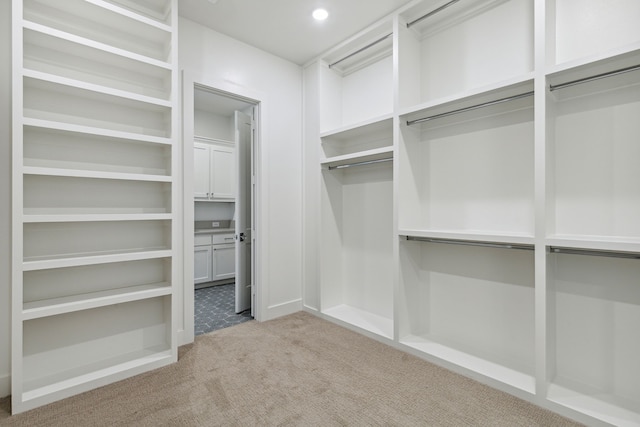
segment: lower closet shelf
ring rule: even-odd
[[[613,425],[620,426],[635,426],[640,425],[640,414],[637,409],[628,410],[618,404],[615,396],[599,393],[591,393],[582,391],[577,391],[555,384],[551,384],[548,389],[547,396],[548,400],[558,404],[602,420]]]
[[[378,335],[382,336],[386,338],[393,339],[393,320],[352,306],[343,304],[333,307],[329,309],[323,310],[323,314]]]
[[[172,353],[168,346],[157,346],[110,359],[103,360],[94,364],[82,366],[75,369],[56,374],[49,377],[41,378],[24,382],[23,402],[27,405],[32,401],[35,408],[44,402],[38,402],[38,399],[55,400],[103,385],[114,382],[119,376],[123,379],[132,375],[167,365],[173,362]],[[57,399],[45,399],[55,393]]]
[[[400,340],[400,343],[427,355],[437,358],[492,379],[519,389],[532,394],[535,394],[535,379],[533,376],[461,351],[455,349],[451,347],[417,336],[408,336]]]

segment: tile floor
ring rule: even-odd
[[[195,329],[195,336],[238,324],[252,319],[250,309],[237,315],[235,312],[235,284],[231,284],[221,285],[198,289],[195,290],[195,305],[194,309],[195,315],[194,325]]]

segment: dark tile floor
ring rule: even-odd
[[[195,306],[194,310],[195,314],[195,336],[238,324],[252,319],[250,309],[237,315],[235,312],[235,284],[220,285],[195,290]]]

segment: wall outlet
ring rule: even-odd
[[[220,227],[220,223],[216,221],[215,221],[211,223],[211,225],[213,228],[217,228]]]

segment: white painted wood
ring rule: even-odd
[[[212,248],[210,244],[206,246],[195,246],[194,251],[194,284],[206,283],[213,281],[213,267]]]
[[[176,251],[181,233],[176,225],[180,194],[177,140],[179,129],[176,64],[177,33],[169,23],[177,21],[176,0],[163,0],[164,20],[141,15],[128,3],[122,7],[115,2],[97,0],[50,3],[17,0],[13,2],[14,102],[13,192],[14,226],[13,253],[23,255],[14,257],[12,301],[12,411],[16,413],[177,361],[176,287],[180,266]]]
[[[316,71],[309,65],[304,89],[310,93],[307,121],[321,120],[320,130],[305,122],[307,146],[322,140],[319,157],[310,149],[307,157],[328,166],[394,153],[394,184],[388,200],[396,200],[393,248],[389,256],[398,280],[392,314],[386,317],[389,335],[364,318],[377,315],[366,295],[354,292],[367,273],[366,262],[383,232],[369,228],[370,242],[362,246],[348,235],[354,227],[354,200],[365,209],[358,212],[360,230],[368,226],[369,204],[349,190],[357,182],[372,193],[375,179],[356,180],[345,171],[307,169],[321,178],[320,253],[318,257],[320,309],[324,317],[589,425],[637,425],[640,409],[637,382],[638,325],[637,260],[609,257],[640,253],[638,198],[637,142],[638,137],[639,70],[555,90],[556,85],[640,65],[640,34],[637,27],[638,5],[629,1],[499,0],[460,2],[408,29],[406,23],[449,2],[416,0],[391,16],[394,20],[394,104],[392,129],[386,128],[384,116],[342,124],[344,113],[340,98],[344,76],[327,72],[326,63],[345,53],[349,40],[319,58]],[[404,236],[532,246],[533,251],[407,241]],[[534,95],[409,126],[408,121],[444,114],[528,92]],[[549,246],[605,252],[601,256],[549,253]],[[375,33],[376,24],[360,34]]]
[[[211,170],[210,174],[211,182],[210,186],[212,199],[235,199],[236,190],[237,174],[235,162],[234,148],[224,146],[214,145],[210,147],[211,161]]]
[[[236,275],[236,256],[235,252],[236,244],[227,244],[223,245],[212,245],[212,265],[213,263],[212,272],[212,281],[234,278]],[[236,307],[236,312],[244,311],[244,309],[240,310]]]
[[[211,180],[210,175],[211,169],[210,162],[211,158],[209,146],[205,144],[197,143],[193,143],[193,191],[194,199],[199,200],[208,200],[210,197],[210,184]]]
[[[323,132],[333,129],[352,125],[376,117],[390,114],[393,108],[393,76],[392,37],[383,38],[392,32],[392,25],[388,20],[363,33],[359,34],[336,50],[322,58],[324,64],[320,69],[320,127]],[[382,41],[365,50],[349,57],[346,61],[337,62],[378,40]]]
[[[413,69],[418,66],[418,70],[413,72],[410,79],[400,81],[401,91],[400,105],[404,108],[415,105],[415,92],[419,93],[420,103],[455,94],[528,73],[533,70],[533,0],[512,0],[508,1],[479,1],[471,5],[459,3],[413,26],[410,31],[403,31],[400,41],[403,45],[400,51],[402,55],[399,59],[401,68]],[[425,14],[431,4],[423,2],[401,14],[403,21],[410,22]],[[414,56],[419,54],[419,64]]]
[[[638,41],[640,37],[640,30],[635,23],[640,13],[640,4],[632,0],[619,0],[610,3],[593,0],[586,0],[579,6],[572,2],[557,0],[548,0],[549,7],[554,11],[555,22],[550,22],[548,26],[556,29],[553,40],[555,49],[555,57],[550,58],[550,65],[559,64],[580,58],[609,51]]]

